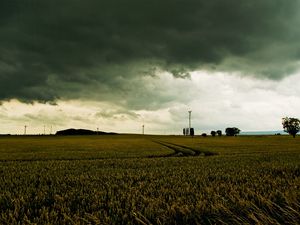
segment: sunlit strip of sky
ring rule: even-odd
[[[149,134],[181,134],[182,128],[188,126],[188,110],[192,109],[192,125],[195,129],[197,134],[219,129],[223,130],[229,126],[237,126],[243,131],[258,131],[281,130],[281,118],[285,116],[299,117],[300,107],[300,97],[296,91],[300,84],[300,72],[279,81],[263,80],[251,77],[244,77],[236,74],[214,73],[208,73],[204,71],[191,72],[191,79],[178,79],[167,73],[161,74],[148,80],[146,85],[162,91],[157,92],[154,97],[170,99],[162,108],[151,110],[131,110],[125,107],[110,102],[73,100],[63,101],[58,101],[56,105],[38,103],[28,104],[13,100],[4,102],[0,107],[0,133],[24,134],[24,125],[27,125],[27,134],[43,134],[46,125],[46,134],[50,133],[51,127],[54,134],[57,130],[69,128],[82,128],[125,133],[141,133],[143,124],[145,124],[145,131]]]

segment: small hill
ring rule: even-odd
[[[76,129],[70,128],[72,129],[68,129],[59,131],[56,132],[56,135],[112,135],[117,133],[115,133],[109,132],[109,133],[101,131],[95,131],[84,129]]]

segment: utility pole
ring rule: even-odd
[[[191,128],[191,115],[192,111],[188,111],[189,115],[189,132]]]
[[[144,118],[142,118],[142,135],[146,134],[145,133],[145,127]]]
[[[97,128],[97,135],[99,135],[99,128]]]
[[[25,125],[24,128],[24,135],[26,135],[27,131],[27,125]]]

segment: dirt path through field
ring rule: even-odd
[[[210,156],[217,155],[217,153],[208,151],[205,151],[194,149],[190,147],[185,146],[159,140],[152,140],[153,142],[161,145],[170,149],[174,151],[174,153],[162,156],[155,156],[158,157],[172,157],[189,156]],[[153,157],[155,157],[154,155]]]

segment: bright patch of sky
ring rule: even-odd
[[[300,85],[300,72],[280,80],[258,79],[254,77],[225,73],[210,73],[203,71],[191,72],[191,79],[174,78],[170,73],[161,73],[160,75],[146,77],[145,88],[155,92],[154,97],[158,99],[165,99],[163,104],[157,106],[152,109],[135,110],[124,105],[120,105],[110,101],[60,100],[54,105],[35,102],[31,104],[22,103],[17,100],[4,101],[0,107],[0,133],[24,134],[24,125],[27,125],[27,134],[43,134],[45,125],[46,133],[50,133],[52,126],[52,133],[58,130],[70,128],[81,128],[111,132],[128,133],[142,133],[142,124],[145,124],[145,134],[182,134],[182,128],[188,126],[188,110],[192,109],[192,124],[197,134],[220,129],[224,131],[225,127],[235,126],[244,131],[258,131],[281,130],[281,118],[287,116],[299,118],[300,106],[300,97],[297,90]],[[148,96],[144,96],[145,102]]]

